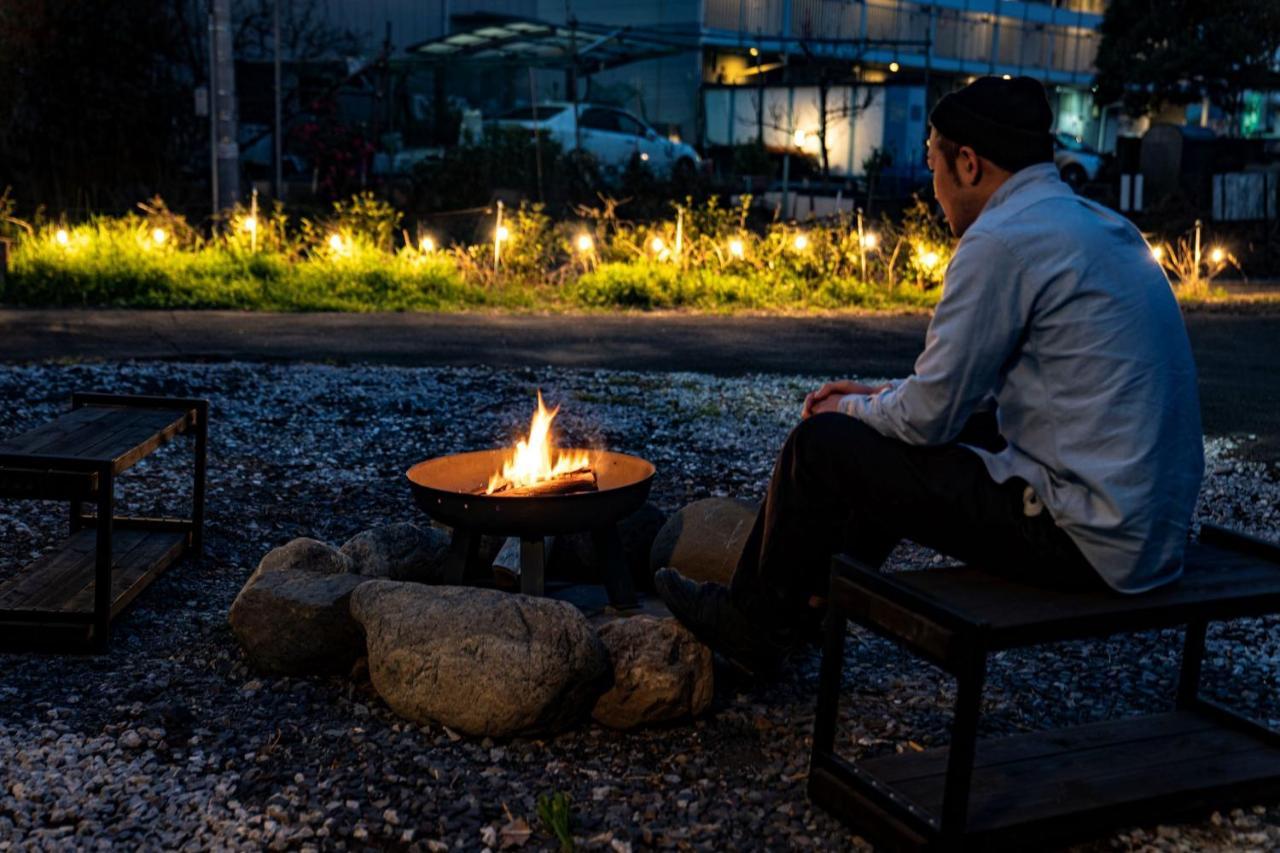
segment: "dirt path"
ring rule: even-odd
[[[716,316],[673,314],[590,315],[389,314],[271,314],[222,311],[120,311],[0,310],[0,361],[63,359],[286,360],[438,365],[487,364],[504,368],[546,364],[569,367],[709,372],[713,374],[790,373],[829,377],[848,375],[891,376],[908,373],[923,342],[927,319],[924,315],[805,317]],[[1280,461],[1280,313],[1237,314],[1195,311],[1186,316],[1200,371],[1205,430],[1211,434],[1258,436],[1243,448],[1252,458]]]

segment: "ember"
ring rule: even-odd
[[[559,410],[559,406],[548,411],[539,391],[537,405],[527,438],[519,441],[499,471],[490,477],[482,494],[506,497],[557,495],[597,490],[597,480],[588,452],[581,450],[560,452],[556,449],[550,427]]]

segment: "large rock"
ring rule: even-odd
[[[349,558],[327,543],[305,537],[300,537],[270,551],[261,560],[255,573],[255,577],[263,572],[288,569],[321,574],[334,574],[352,571],[353,565]]]
[[[443,531],[432,527],[423,528],[411,523],[404,522],[380,526],[361,532],[346,542],[340,550],[353,561],[353,571],[367,577],[428,583],[441,581],[440,570],[449,548],[449,535]]]
[[[350,560],[330,546],[312,539],[297,539],[268,553],[232,604],[228,620],[252,667],[264,673],[291,675],[346,673],[364,652],[363,633],[348,611],[352,591],[368,579],[348,572]]]
[[[415,722],[437,722],[472,735],[504,736],[561,730],[582,718],[609,684],[609,659],[602,642],[580,612],[565,602],[481,589],[373,580],[359,587],[351,600],[351,612],[365,629],[371,679],[376,690],[396,713]]]
[[[675,620],[636,616],[606,623],[599,629],[599,636],[608,650],[613,668],[614,684],[595,704],[592,715],[597,722],[615,728],[624,729],[699,715],[710,705],[713,692],[712,652]]]
[[[654,572],[663,567],[673,567],[694,580],[728,583],[736,567],[756,517],[757,509],[754,505],[727,498],[708,498],[689,504],[670,517],[656,536],[650,554],[650,571]]]

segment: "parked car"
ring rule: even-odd
[[[701,159],[695,149],[685,143],[665,138],[634,115],[611,106],[579,103],[575,112],[574,105],[567,102],[549,102],[517,108],[499,117],[494,124],[499,127],[536,129],[559,144],[567,153],[579,149],[591,155],[605,170],[620,173],[636,160],[661,177],[692,178],[701,167]]]
[[[1060,132],[1055,134],[1054,143],[1054,161],[1063,180],[1078,192],[1084,184],[1096,180],[1103,164],[1103,155],[1077,138],[1065,133]]]

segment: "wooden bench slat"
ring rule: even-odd
[[[1122,720],[979,743],[971,790],[969,833],[1011,829],[1068,815],[1087,823],[1093,812],[1122,810],[1140,802],[1156,806],[1161,799],[1212,797],[1215,789],[1275,778],[1280,762],[1280,748],[1264,746],[1247,734],[1215,724],[1192,712],[1182,711],[1131,720]],[[860,766],[887,782],[907,767],[911,773],[926,765],[933,769],[930,774],[890,783],[896,790],[935,814],[940,813],[945,785],[946,747],[915,755],[883,757],[862,762]],[[1133,738],[1137,722],[1143,722],[1157,735]],[[992,754],[1007,757],[1013,750],[1026,754],[1019,760],[990,762]],[[1072,748],[1060,749],[1066,735]]]
[[[1213,545],[1190,544],[1183,577],[1172,585],[1136,596],[1090,592],[1065,592],[1028,585],[969,568],[933,569],[876,574],[870,581],[905,599],[900,604],[911,611],[913,602],[946,612],[955,622],[973,629],[987,629],[989,648],[1001,648],[1050,640],[1182,624],[1197,618],[1212,619],[1280,611],[1280,564]],[[866,579],[867,571],[837,558],[841,576],[857,587]]]
[[[48,424],[0,443],[0,454],[56,457],[102,463],[112,462],[117,474],[186,428],[191,417],[189,411],[180,409],[130,408],[103,406],[86,406],[63,415]]]
[[[62,619],[80,615],[89,616],[93,613],[95,584],[95,538],[93,530],[81,530],[72,536],[61,551],[38,560],[0,589],[0,610],[6,614],[1,621],[26,621],[47,617]],[[185,553],[189,540],[189,531],[131,529],[117,532],[113,537],[112,592],[111,616],[118,615],[154,578]]]
[[[1092,748],[1100,742],[1119,740],[1135,742],[1200,732],[1214,727],[1214,722],[1194,713],[1171,713],[1155,716],[1144,716],[1102,721],[1049,731],[1032,732],[981,741],[976,752],[975,767],[993,768],[1015,762],[1044,759],[1051,756]],[[860,765],[884,781],[896,785],[945,773],[948,751],[945,746],[922,751],[881,756],[860,761]]]
[[[0,588],[0,609],[54,611],[67,609],[63,606],[87,584],[92,585],[96,563],[96,530],[87,527],[72,535],[61,549],[34,562]],[[146,544],[148,532],[140,530],[121,530],[113,533],[113,573],[132,561],[136,550]],[[91,600],[87,609],[93,609]]]

